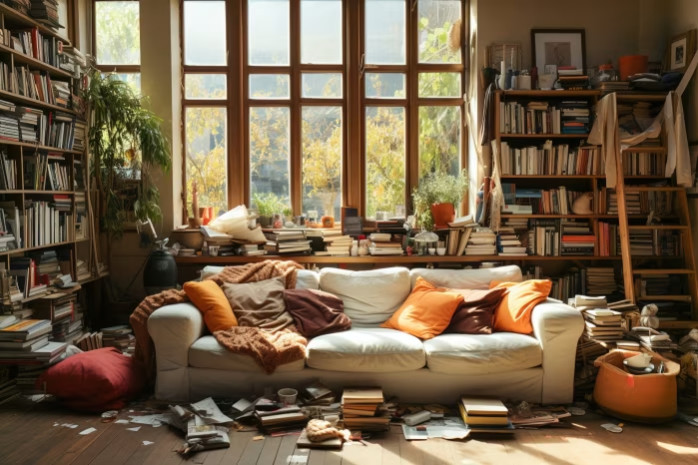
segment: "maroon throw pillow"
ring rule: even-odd
[[[464,300],[454,314],[449,325],[444,333],[487,334],[492,334],[494,312],[507,289],[497,288],[486,290],[456,289],[449,289],[450,292],[455,292],[463,295]]]
[[[323,334],[348,330],[351,326],[351,321],[347,315],[343,313],[343,301],[334,295],[323,291],[311,289],[285,289],[283,293],[286,309],[292,316],[299,332],[304,336],[309,338]]]
[[[43,390],[45,385],[46,392],[53,395],[66,405],[77,410],[96,412],[122,408],[143,389],[145,377],[132,357],[124,355],[116,348],[110,347],[88,351],[71,356],[47,369],[36,381],[36,388]]]

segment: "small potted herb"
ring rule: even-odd
[[[454,219],[456,206],[461,202],[469,184],[466,170],[462,170],[457,176],[443,173],[430,173],[421,179],[418,186],[412,192],[413,205],[416,219],[418,223],[423,229],[430,230],[434,228],[446,228],[448,222]]]

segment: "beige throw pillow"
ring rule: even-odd
[[[283,295],[284,287],[284,277],[277,277],[272,279],[255,282],[237,284],[227,283],[221,287],[229,301],[240,326],[256,327],[269,330],[278,330],[286,328],[295,328],[291,314],[286,311]]]

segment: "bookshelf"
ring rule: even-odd
[[[594,107],[600,96],[597,90],[560,90],[550,91],[531,90],[527,91],[497,91],[495,95],[494,116],[494,138],[498,153],[499,172],[504,198],[500,227],[512,229],[527,249],[527,256],[497,256],[494,260],[520,264],[527,275],[533,277],[548,277],[554,282],[552,296],[565,300],[579,293],[588,293],[590,285],[596,279],[596,270],[611,269],[613,274],[620,274],[622,258],[614,234],[617,230],[617,215],[609,215],[602,209],[601,194],[605,188],[605,174],[600,147],[588,145],[586,140],[591,127]],[[607,230],[603,223],[613,221],[614,227]]]
[[[26,275],[22,298],[12,304],[28,303],[37,298],[31,291],[31,284],[37,286],[55,274],[70,274],[74,281],[86,283],[98,277],[93,251],[94,232],[88,158],[86,147],[86,125],[73,96],[78,93],[81,76],[73,62],[68,62],[70,44],[42,23],[4,4],[0,4],[0,66],[3,72],[0,81],[0,227],[6,240],[0,240],[0,263],[11,274]],[[33,262],[28,270],[23,268],[28,258]]]

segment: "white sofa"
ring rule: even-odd
[[[318,271],[299,270],[297,287],[321,289],[343,298],[346,313],[352,320],[352,330],[318,336],[308,341],[306,359],[280,366],[272,375],[265,374],[249,356],[232,353],[220,345],[206,329],[200,312],[190,303],[165,306],[154,312],[148,320],[148,330],[155,344],[157,371],[155,394],[158,399],[177,401],[196,400],[209,396],[231,397],[258,394],[270,389],[300,386],[317,379],[338,391],[344,386],[371,385],[381,386],[387,396],[394,395],[407,402],[452,402],[462,394],[494,395],[500,398],[549,404],[571,402],[573,394],[573,379],[576,344],[583,329],[583,320],[579,312],[553,298],[536,306],[532,314],[533,335],[499,332],[488,335],[444,334],[425,341],[403,332],[379,327],[405,300],[419,275],[435,285],[457,288],[487,289],[491,281],[521,281],[521,270],[514,265],[493,268],[458,270],[395,267],[363,271],[351,271],[335,268],[324,268]]]

